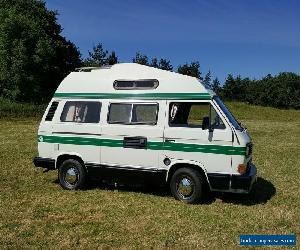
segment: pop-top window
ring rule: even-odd
[[[157,88],[159,84],[158,80],[152,79],[144,79],[142,80],[116,80],[113,85],[116,90],[134,90],[143,89],[141,90],[150,89],[155,89]]]
[[[64,122],[68,122],[87,123],[98,123],[100,119],[101,102],[97,102],[75,101],[67,101],[65,105],[63,111],[61,115],[61,121]]]

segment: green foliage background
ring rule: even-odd
[[[13,101],[40,102],[47,101],[63,78],[72,70],[81,64],[79,51],[74,44],[60,35],[62,30],[57,21],[55,12],[47,10],[44,2],[32,0],[0,0],[0,95]]]
[[[224,99],[236,101],[242,101],[257,105],[277,107],[280,108],[291,108],[300,109],[300,76],[294,73],[290,72],[283,72],[275,76],[269,75],[258,80],[252,80],[248,78],[241,78],[240,76],[234,77],[232,75],[228,75],[223,87],[217,90],[218,94],[222,96]]]
[[[87,58],[82,59],[78,48],[70,41],[61,35],[62,27],[57,23],[56,12],[47,9],[43,0],[0,0],[0,96],[3,103],[19,102],[32,103],[48,103],[62,79],[77,67],[84,66],[91,66],[96,67],[118,63],[119,59],[115,51],[110,52],[105,49],[102,43],[94,45]],[[260,79],[243,78],[239,76],[228,75],[223,86],[217,78],[213,79],[210,69],[203,78],[199,61],[186,62],[180,65],[175,70],[169,59],[155,57],[151,58],[138,51],[132,61],[137,63],[170,71],[174,70],[179,73],[195,77],[201,80],[207,88],[211,88],[224,99],[232,101],[240,101],[252,104],[282,108],[300,108],[300,76],[291,72],[284,72],[274,76],[268,75]]]

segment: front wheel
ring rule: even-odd
[[[193,169],[189,168],[179,168],[173,175],[170,182],[170,188],[172,193],[175,198],[176,199],[182,201],[186,203],[193,204],[197,203],[201,200],[203,191],[203,182],[201,174],[197,171]]]
[[[84,168],[81,163],[76,160],[72,159],[68,159],[63,162],[59,168],[58,173],[58,177],[60,185],[65,189],[71,190],[75,190],[83,187],[85,183],[86,177],[86,173]]]

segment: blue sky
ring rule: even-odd
[[[58,20],[63,28],[63,35],[76,44],[85,58],[95,43],[101,42],[109,50],[115,50],[121,62],[130,62],[138,50],[150,57],[163,57],[170,60],[175,68],[180,64],[197,60],[201,63],[201,71],[205,73],[209,70],[223,82],[227,74],[241,75],[245,77],[258,78],[269,73],[274,74],[284,71],[292,71],[300,74],[300,0],[254,0],[250,1],[238,0],[154,0],[150,1],[134,0],[47,0],[46,5],[50,9],[59,11]]]

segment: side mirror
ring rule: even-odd
[[[209,127],[210,124],[209,117],[203,117],[202,126],[202,130],[204,130],[209,129],[210,125]]]
[[[209,130],[209,132],[213,132],[213,129],[211,125],[210,124],[210,118],[208,117],[203,117],[202,126],[202,130],[210,129]]]

